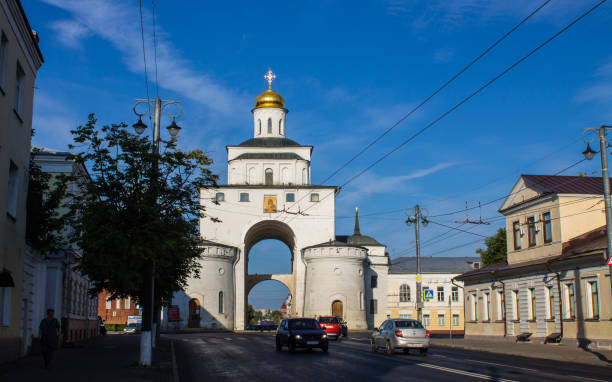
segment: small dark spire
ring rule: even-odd
[[[355,218],[354,234],[352,235],[356,236],[360,236],[359,218],[358,217],[358,207],[356,207],[355,210],[356,213]]]

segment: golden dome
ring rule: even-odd
[[[284,108],[285,104],[284,100],[281,95],[269,88],[269,89],[259,95],[255,100],[255,108],[262,108],[269,107]]]

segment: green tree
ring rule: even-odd
[[[507,245],[506,232],[505,228],[499,228],[496,233],[496,234],[485,239],[485,244],[487,248],[483,250],[479,248],[475,252],[480,255],[482,266],[486,266],[502,262],[507,262]]]
[[[129,132],[123,123],[99,127],[92,113],[87,123],[72,131],[75,144],[70,146],[71,150],[81,149],[72,156],[76,162],[84,164],[90,170],[91,182],[82,185],[82,192],[73,195],[74,241],[83,252],[79,266],[94,284],[89,293],[95,294],[104,289],[112,293],[112,298],[131,296],[142,302],[144,291],[143,271],[148,261],[155,263],[155,303],[157,307],[168,301],[175,292],[184,288],[189,277],[199,277],[197,261],[201,253],[201,239],[198,228],[199,221],[206,217],[199,198],[200,189],[216,185],[217,176],[210,171],[211,160],[199,150],[185,152],[178,149],[173,141],[160,141],[160,154],[152,153],[152,141],[147,137],[139,137]]]
[[[40,151],[33,148],[29,163],[29,177],[26,210],[26,238],[29,245],[42,253],[57,252],[68,243],[66,228],[70,215],[70,210],[67,204],[68,198],[67,190],[69,183],[67,177],[60,175],[52,176],[52,174],[43,172],[35,160]]]
[[[273,320],[275,324],[279,324],[282,318],[282,315],[280,311],[278,310],[272,310],[270,314],[271,319]]]

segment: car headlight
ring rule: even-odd
[[[322,339],[326,339],[327,337],[326,333],[325,335],[324,333],[322,336]]]
[[[301,340],[301,336],[298,334],[299,335],[295,335],[295,339],[297,340]]]

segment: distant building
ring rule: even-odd
[[[521,175],[499,210],[506,218],[508,262],[497,264],[462,274],[455,279],[465,283],[466,337],[507,339],[514,340],[517,336],[528,337],[535,342],[560,340],[564,343],[577,344],[584,347],[612,347],[612,326],[610,268],[605,265],[608,256],[606,236],[602,178],[570,176]]]
[[[123,299],[119,298],[110,300],[111,294],[107,291],[103,291],[98,294],[98,314],[107,325],[127,325],[129,316],[137,316],[141,315],[140,311],[140,307],[136,302],[136,301],[129,297]]]
[[[2,220],[0,227],[0,362],[13,360],[25,353],[24,340],[25,334],[21,326],[23,300],[22,291],[23,283],[24,259],[26,248],[25,238],[26,206],[31,137],[32,129],[33,98],[37,73],[43,62],[43,57],[38,45],[38,36],[31,28],[19,0],[0,0],[0,209]]]
[[[92,286],[87,276],[82,274],[77,267],[78,262],[83,253],[75,244],[70,244],[56,253],[40,253],[29,247],[26,252],[23,289],[24,289],[23,321],[22,325],[26,346],[35,345],[39,336],[38,325],[45,316],[48,308],[54,309],[56,318],[61,322],[64,343],[76,342],[88,339],[98,334],[97,305],[97,298],[89,295],[88,291]],[[39,153],[33,158],[43,171],[54,176],[63,175],[72,175],[78,180],[70,184],[69,191],[76,193],[86,183],[91,180],[85,167],[68,158],[71,153],[46,148],[38,147]]]
[[[434,298],[430,300],[423,300],[422,322],[426,328],[435,333],[447,333],[451,330],[456,334],[464,333],[464,315],[462,283],[456,281],[456,285],[451,282],[453,278],[466,271],[477,269],[481,260],[477,257],[421,257],[420,261],[422,289],[432,289]],[[417,290],[416,257],[401,257],[391,261],[387,284],[388,288],[388,296],[386,306],[387,314],[392,318],[408,318],[417,319],[416,300]]]

